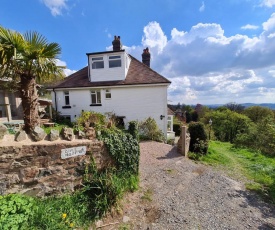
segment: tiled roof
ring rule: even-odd
[[[49,89],[54,88],[74,88],[89,87],[112,86],[132,85],[149,84],[170,84],[171,82],[153,70],[130,55],[131,60],[128,72],[125,80],[111,81],[94,82],[90,82],[88,76],[88,66],[74,73],[68,77],[63,80],[63,81],[49,87]]]

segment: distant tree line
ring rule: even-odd
[[[195,106],[186,105],[178,103],[177,105],[168,105],[176,113],[176,118],[183,123],[200,122],[204,124],[206,130],[209,134],[209,138],[221,141],[233,143],[236,147],[246,147],[270,155],[275,156],[275,111],[266,107],[258,106],[245,107],[236,103],[229,103],[214,109],[198,104]],[[209,122],[211,118],[212,123]]]

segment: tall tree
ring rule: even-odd
[[[58,56],[61,52],[60,46],[56,43],[49,43],[46,38],[36,32],[28,32],[24,34],[4,28],[5,27],[0,26],[0,79],[4,79],[9,82],[17,86],[21,96],[24,116],[25,131],[29,133],[33,130],[35,126],[39,125],[38,104],[37,83],[42,83],[51,79],[62,76],[63,73],[62,68],[64,67],[57,66],[57,60]]]

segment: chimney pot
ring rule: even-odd
[[[118,36],[114,36],[114,39],[112,43],[113,47],[113,51],[120,51],[122,47],[122,44],[120,40],[120,36],[116,37]]]
[[[150,55],[151,57],[148,46],[147,48],[143,50],[142,58],[142,62],[149,67],[150,67]]]

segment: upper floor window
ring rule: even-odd
[[[121,67],[121,56],[119,55],[115,56],[109,56],[109,68],[120,67]]]
[[[70,105],[69,91],[64,91],[64,93],[65,105]]]
[[[104,62],[103,57],[95,57],[93,58],[92,59],[92,69],[99,69],[104,68]]]
[[[105,98],[107,99],[111,99],[111,91],[112,90],[106,89],[105,94]]]
[[[91,93],[91,103],[92,101],[91,105],[101,105],[101,94],[100,90],[92,90]]]

